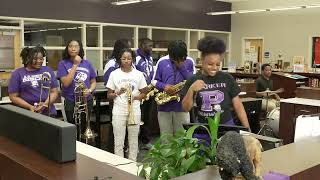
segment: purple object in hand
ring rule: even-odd
[[[263,179],[266,180],[290,180],[290,177],[286,175],[275,172],[270,172],[267,174],[263,175]]]

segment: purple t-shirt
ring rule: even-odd
[[[56,88],[58,87],[58,83],[55,75],[53,71],[50,67],[44,66],[42,66],[39,70],[31,71],[29,71],[24,67],[17,69],[13,72],[9,82],[8,92],[11,93],[19,93],[19,97],[23,99],[28,103],[32,105],[34,105],[34,103],[39,103],[40,99],[41,89],[41,75],[45,72],[49,72],[51,75],[51,88]],[[43,93],[41,97],[41,102],[45,102],[45,101],[48,97],[48,89],[43,89]],[[51,105],[50,112],[51,115],[56,115],[56,111],[54,105]],[[41,113],[46,115],[48,114],[48,110],[46,109]],[[44,82],[43,85],[45,86],[49,86],[49,82]]]
[[[77,68],[76,73],[72,82],[69,87],[62,87],[61,95],[67,100],[70,101],[75,101],[74,93],[75,83],[79,80],[81,80],[85,82],[87,88],[90,88],[90,80],[91,80],[97,77],[96,72],[91,63],[87,60],[82,60],[78,67]],[[58,69],[57,78],[59,78],[67,76],[73,65],[73,62],[70,60],[62,60],[59,62]],[[88,95],[88,100],[93,98],[91,94],[89,97]]]

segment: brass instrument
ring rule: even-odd
[[[87,101],[87,97],[84,96],[84,93],[86,89],[87,89],[85,84],[84,81],[78,80],[75,85],[74,94],[75,92],[75,102],[73,118],[75,119],[75,123],[77,127],[78,130],[77,131],[78,135],[76,136],[80,139],[85,139],[87,144],[87,141],[94,138],[98,135],[92,131],[90,127],[90,121],[88,112]],[[81,130],[81,117],[82,113],[85,113],[86,127],[85,131],[82,135]]]
[[[171,101],[176,100],[179,102],[180,101],[180,97],[179,94],[177,94],[184,86],[186,82],[186,80],[185,80],[181,82],[173,86],[173,87],[175,90],[174,95],[170,95],[165,92],[161,92],[156,95],[155,97],[155,101],[156,101],[158,105],[162,105],[166,103]]]
[[[146,95],[146,97],[145,98],[141,100],[141,104],[145,103],[143,102],[149,100],[150,98],[151,97],[155,95],[155,94],[159,92],[159,90],[155,88],[152,84],[149,84],[147,87],[149,91]]]
[[[128,126],[132,125],[136,125],[137,123],[136,124],[134,117],[135,119],[134,115],[133,104],[134,99],[133,101],[132,86],[129,84],[131,83],[128,83],[125,88],[126,88],[126,92],[128,103],[128,115],[127,124]]]
[[[39,104],[35,103],[35,107],[39,105],[41,105],[42,101],[42,97],[44,93],[44,92],[47,88],[48,92],[48,116],[50,116],[50,111],[51,105],[50,107],[51,100],[50,100],[51,84],[51,74],[48,72],[44,72],[41,74],[40,87],[40,91]],[[47,85],[45,84],[46,82],[47,84]]]

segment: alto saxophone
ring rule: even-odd
[[[150,98],[151,97],[155,95],[157,93],[158,93],[159,90],[156,88],[151,84],[150,83],[147,87],[149,91],[146,95],[146,97],[145,98],[141,100],[141,104],[145,103],[143,102],[149,100]]]
[[[161,92],[156,95],[155,97],[155,101],[156,101],[158,105],[162,105],[171,101],[176,100],[179,102],[180,101],[180,97],[178,93],[184,86],[186,82],[186,80],[183,81],[173,86],[174,90],[174,95],[170,95],[165,92]]]
[[[133,104],[134,99],[133,101],[132,86],[129,84],[131,83],[128,83],[125,88],[126,88],[126,92],[128,103],[128,115],[127,124],[128,126],[132,125],[136,125],[137,123],[136,124],[134,117],[135,119],[134,115]]]

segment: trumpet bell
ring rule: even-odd
[[[93,132],[90,128],[86,128],[85,132],[81,135],[83,139],[92,139],[98,136],[97,135],[97,134]]]

